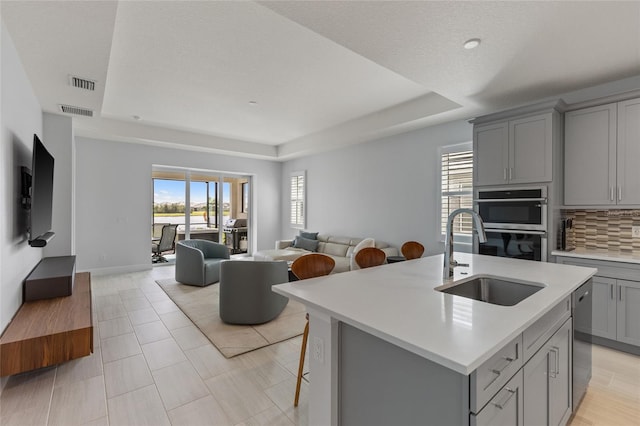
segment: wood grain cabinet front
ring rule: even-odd
[[[74,290],[71,296],[25,302],[7,327],[0,340],[0,376],[6,376],[54,365],[77,358],[90,355],[93,351],[93,333],[90,274],[86,272],[76,274]]]

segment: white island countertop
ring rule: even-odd
[[[435,256],[272,286],[273,290],[300,302],[313,309],[462,374],[468,375],[500,349],[596,273],[597,269],[550,263],[516,260],[489,256],[455,253],[454,257],[457,261],[470,264],[470,267],[456,267],[454,280],[466,279],[476,275],[487,275],[521,281],[545,284],[544,288],[514,306],[500,306],[440,292],[433,289],[448,282],[442,279],[443,255]]]

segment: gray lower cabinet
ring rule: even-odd
[[[523,369],[524,403],[524,425],[558,425],[566,423],[571,414],[571,408],[572,400],[570,387],[572,370],[571,365],[572,332],[570,318],[564,324],[530,360],[526,364]]]
[[[590,329],[582,330],[592,335],[616,340],[617,318],[617,310],[616,295],[617,291],[615,279],[597,276],[594,276],[593,281],[592,325]]]
[[[619,262],[603,261],[558,257],[558,263],[578,265],[598,268],[598,275],[593,277],[592,318],[591,328],[585,328],[581,326],[580,322],[576,322],[576,329],[592,335],[613,341],[640,347],[640,282],[633,278],[640,278],[640,265],[636,265]]]
[[[524,396],[523,373],[520,369],[501,389],[478,414],[471,414],[470,422],[471,426],[485,426],[506,425],[521,426],[525,424],[524,419]]]
[[[617,308],[616,335],[617,340],[624,343],[640,346],[640,282],[623,280],[617,280],[617,284],[618,296],[616,304]]]

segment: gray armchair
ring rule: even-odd
[[[278,316],[283,311],[289,300],[288,298],[273,292],[270,287],[275,284],[288,282],[288,270],[286,261],[232,261],[225,261],[221,266],[219,296],[219,315],[223,322],[233,324],[260,324],[270,321]]]
[[[180,241],[176,244],[176,253],[175,276],[176,281],[186,284],[200,286],[205,286],[219,281],[220,273],[220,265],[222,261],[230,258],[229,251],[225,245],[206,240],[193,239]]]

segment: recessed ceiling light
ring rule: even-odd
[[[476,48],[480,44],[481,40],[478,38],[468,39],[464,44],[464,48],[468,50]]]
[[[258,102],[257,104],[257,101],[249,101],[249,105],[253,106],[257,106]]]

